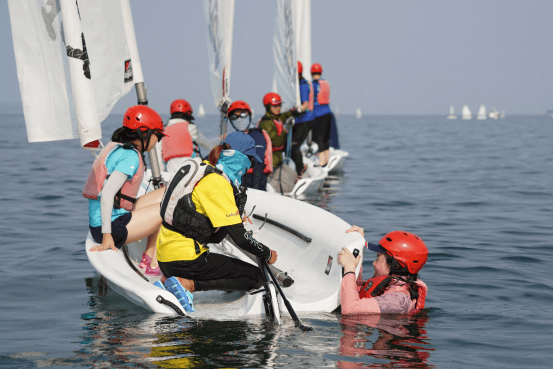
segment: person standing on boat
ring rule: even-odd
[[[310,82],[302,77],[303,68],[302,63],[298,60],[298,69],[300,88],[300,97],[302,114],[295,118],[295,123],[293,127],[291,156],[295,164],[298,177],[300,177],[305,169],[304,167],[303,158],[300,148],[302,144],[307,137],[309,132],[313,129],[314,123],[314,117],[313,113],[314,105],[314,95],[312,86]]]
[[[271,140],[272,150],[272,155],[273,173],[269,175],[268,180],[272,187],[279,192],[290,192],[293,188],[297,178],[296,172],[286,165],[283,165],[283,153],[286,148],[287,134],[287,130],[284,124],[289,118],[301,115],[294,108],[281,114],[281,107],[282,103],[280,95],[270,92],[265,95],[263,99],[263,105],[265,106],[266,112],[259,122],[257,127],[267,132]]]
[[[169,136],[161,141],[161,145],[157,145],[158,153],[158,157],[163,159],[167,164],[167,171],[173,173],[177,171],[181,164],[186,158],[191,157],[201,156],[200,147],[209,151],[221,142],[221,136],[208,139],[200,132],[194,123],[193,110],[190,104],[185,99],[177,99],[172,102],[170,108],[171,117],[168,121],[165,130]]]
[[[155,253],[155,245],[161,222],[158,209],[164,189],[155,190],[136,199],[145,171],[144,152],[151,150],[154,146],[165,135],[162,117],[148,106],[138,105],[129,108],[123,116],[123,125],[113,133],[111,140],[100,153],[93,164],[82,194],[89,199],[89,228],[94,241],[100,244],[91,248],[91,251],[117,250],[126,244],[148,237],[146,250],[142,258],[140,267],[146,269],[146,274],[156,275],[160,273]]]
[[[239,100],[232,103],[229,107],[227,116],[231,124],[236,131],[243,132],[247,134],[253,138],[255,142],[256,155],[261,159],[261,162],[254,161],[251,168],[249,168],[246,175],[242,179],[242,185],[251,188],[266,191],[267,179],[268,175],[273,172],[272,159],[272,146],[270,138],[266,131],[259,128],[253,128],[251,120],[252,114],[250,106],[244,101]]]
[[[428,288],[424,282],[418,278],[418,273],[426,263],[428,256],[428,250],[422,239],[411,233],[402,231],[394,231],[385,235],[378,244],[366,243],[367,247],[372,251],[377,252],[377,257],[373,264],[374,276],[363,283],[361,274],[355,279],[355,269],[361,260],[361,256],[355,257],[345,247],[338,255],[338,261],[343,267],[344,273],[341,285],[341,296],[342,314],[380,313],[387,314],[414,314],[423,309]],[[364,236],[364,229],[353,225],[346,233],[357,231]]]
[[[314,107],[313,111],[314,119],[314,127],[313,132],[314,138],[318,146],[319,165],[324,166],[328,163],[330,154],[329,147],[331,128],[332,114],[329,106],[330,98],[330,87],[327,81],[321,78],[322,70],[322,66],[316,62],[311,68],[311,72],[313,81],[312,83],[314,94]]]
[[[161,203],[161,216],[163,220],[157,243],[157,255],[163,276],[160,283],[156,283],[157,287],[166,288],[177,297],[187,312],[194,312],[192,292],[213,290],[232,291],[247,291],[261,287],[263,282],[261,270],[257,266],[220,254],[209,252],[208,243],[220,243],[227,235],[241,248],[258,257],[265,258],[270,265],[277,260],[277,253],[253,238],[250,232],[246,231],[242,222],[242,214],[246,200],[245,192],[240,189],[241,178],[250,167],[252,161],[262,162],[257,155],[253,138],[242,132],[233,132],[226,137],[222,145],[217,146],[209,153],[209,163],[203,162],[198,158],[187,160],[172,179]]]

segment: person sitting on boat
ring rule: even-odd
[[[303,70],[302,62],[298,61],[298,71],[300,87],[300,94],[301,108],[302,112],[299,116],[295,118],[295,123],[293,127],[291,156],[295,164],[297,175],[300,177],[304,170],[303,156],[300,150],[300,147],[307,137],[309,132],[313,129],[314,121],[313,111],[314,107],[314,95],[311,83],[304,78],[302,74]]]
[[[256,153],[254,139],[242,132],[233,132],[226,137],[222,145],[217,146],[209,153],[209,164],[197,158],[186,160],[168,186],[161,204],[162,225],[157,242],[157,255],[163,276],[157,286],[167,289],[177,297],[187,312],[194,312],[191,292],[212,290],[233,291],[247,291],[261,287],[263,282],[261,271],[258,267],[235,258],[209,252],[208,243],[220,243],[227,234],[240,248],[258,257],[265,258],[270,265],[277,260],[277,253],[253,238],[243,225],[241,211],[243,213],[246,199],[244,188],[240,189],[241,178],[254,160],[262,162]]]
[[[227,114],[229,120],[234,129],[237,131],[246,133],[254,139],[257,156],[261,159],[261,162],[254,161],[251,168],[249,168],[246,175],[242,179],[242,185],[251,188],[266,191],[267,180],[267,176],[273,172],[272,157],[272,144],[268,133],[260,128],[253,128],[251,120],[252,116],[252,112],[250,106],[244,101],[239,100],[232,103],[229,107]]]
[[[158,157],[163,159],[167,164],[167,172],[174,173],[180,168],[181,164],[186,158],[191,157],[201,156],[200,146],[209,152],[223,140],[220,136],[208,139],[200,132],[194,123],[193,110],[190,104],[185,99],[177,99],[172,102],[170,108],[171,117],[167,122],[165,130],[168,136],[161,141],[161,145],[157,145],[158,153]]]
[[[265,106],[266,112],[256,126],[267,132],[271,140],[272,150],[272,155],[273,173],[269,175],[268,180],[274,189],[280,192],[290,192],[293,188],[297,178],[296,172],[286,165],[283,165],[283,153],[286,148],[287,134],[287,130],[284,124],[289,118],[299,116],[300,113],[294,109],[288,111],[281,114],[282,101],[280,95],[271,92],[266,94],[263,99],[263,105]]]
[[[146,168],[144,157],[144,152],[151,150],[161,137],[165,136],[162,117],[148,106],[138,105],[128,108],[123,117],[123,125],[114,132],[110,141],[102,150],[93,164],[82,194],[89,199],[89,226],[92,237],[99,245],[92,247],[91,251],[117,250],[126,244],[148,237],[146,250],[142,257],[140,267],[145,269],[146,274],[156,275],[160,273],[155,253],[155,245],[161,222],[159,208],[164,189],[155,190],[136,199]]]
[[[330,87],[327,81],[321,78],[322,71],[322,67],[320,64],[316,63],[311,66],[312,81],[312,85],[314,93],[314,106],[313,110],[314,122],[314,126],[313,133],[314,139],[318,146],[319,165],[324,166],[328,163],[330,154],[329,148],[329,144],[331,132],[331,128],[332,114],[329,106],[330,96]]]
[[[341,298],[342,314],[382,313],[387,314],[414,314],[423,309],[428,288],[424,282],[418,278],[418,273],[426,263],[428,256],[428,250],[422,239],[411,233],[402,231],[394,231],[385,235],[378,244],[366,243],[367,248],[378,253],[373,265],[374,276],[363,283],[361,274],[355,279],[355,270],[362,256],[355,257],[345,247],[338,255],[338,261],[343,267],[344,273],[341,285]],[[364,230],[358,226],[353,226],[345,232],[357,231],[364,236]]]

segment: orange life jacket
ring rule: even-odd
[[[330,88],[329,84],[326,80],[320,79],[318,80],[319,88],[317,96],[317,100],[320,105],[328,105],[330,102]]]
[[[83,197],[94,200],[98,200],[98,196],[102,189],[106,179],[109,177],[106,164],[110,154],[124,146],[122,143],[109,142],[100,153],[93,164],[82,193]],[[131,211],[136,201],[136,197],[143,179],[145,167],[142,155],[139,151],[133,148],[138,153],[139,159],[139,167],[136,173],[131,179],[126,181],[119,192],[115,197],[115,208],[122,208]]]
[[[398,283],[389,284],[392,280],[397,278],[386,275],[368,279],[359,291],[359,298],[371,298],[382,295],[386,293],[397,292],[403,292],[411,296],[409,285],[409,283],[397,284]],[[424,308],[427,291],[427,286],[421,281],[417,280],[413,282],[416,286],[416,291],[418,295],[416,298],[416,302],[414,307],[408,314],[415,314]]]
[[[272,142],[268,134],[265,130],[261,130],[266,142],[266,147],[264,159],[264,163],[265,167],[263,171],[264,174],[271,174],[273,171]],[[253,168],[249,168],[247,172],[247,173],[252,174],[253,172]]]
[[[163,159],[166,163],[171,159],[179,157],[192,157],[194,150],[194,144],[188,129],[189,122],[184,121],[170,125],[163,130],[168,135],[162,138],[162,153]]]

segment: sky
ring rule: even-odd
[[[481,104],[513,115],[542,114],[553,104],[553,51],[551,39],[553,35],[553,0],[422,0],[416,1],[312,0],[312,60],[323,65],[323,77],[331,84],[331,108],[342,114],[353,114],[358,107],[365,114],[428,114],[447,115],[451,104],[458,115],[465,103],[475,115]],[[140,55],[150,106],[164,114],[168,114],[171,101],[178,98],[187,99],[195,109],[202,103],[208,114],[216,112],[210,87],[207,54],[207,26],[201,0],[178,1],[174,0],[155,1],[133,0],[131,2]],[[258,112],[263,111],[262,96],[271,89],[273,77],[272,41],[276,14],[275,0],[236,0],[230,95],[232,100],[245,100]],[[12,42],[7,0],[0,0],[0,114],[8,107],[21,103]],[[123,113],[127,107],[136,104],[136,95],[133,90],[114,107],[113,113]]]

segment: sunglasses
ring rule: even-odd
[[[240,118],[246,118],[250,116],[251,115],[247,112],[243,112],[239,114],[232,114],[230,117],[230,118],[232,121],[236,120]]]

